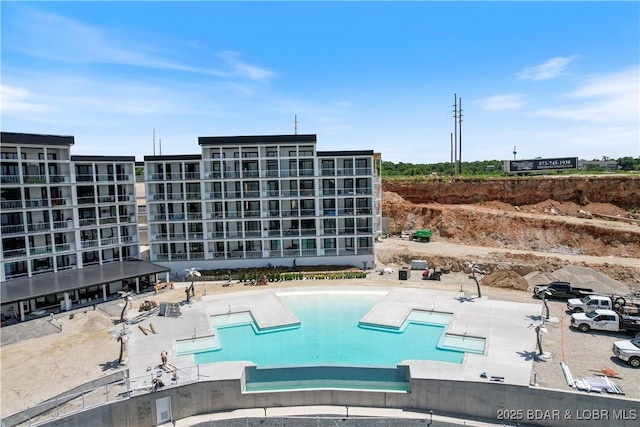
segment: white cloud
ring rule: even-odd
[[[523,106],[524,102],[524,95],[516,93],[509,93],[489,97],[482,100],[482,109],[489,111],[497,111],[518,110]]]
[[[526,68],[517,75],[519,79],[524,79],[537,81],[538,80],[547,80],[556,78],[563,74],[566,70],[568,66],[576,57],[575,55],[568,57],[554,57],[543,63],[535,66]]]
[[[228,63],[238,74],[251,80],[266,81],[275,77],[275,73],[265,68],[263,68],[249,64],[239,59],[241,54],[237,52],[226,51],[220,53],[218,56]]]
[[[94,26],[60,15],[25,9],[25,13],[9,32],[3,33],[3,49],[18,51],[33,56],[62,62],[115,64],[149,68],[163,69],[224,77],[228,74],[218,70],[182,63],[169,57],[179,54],[179,49],[158,48],[158,34],[133,34],[122,29],[102,28]],[[164,38],[162,46],[168,46],[177,41]],[[145,38],[154,39],[154,44],[149,45],[144,42]],[[189,42],[183,42],[184,46],[188,46]]]
[[[9,112],[29,113],[50,111],[54,108],[44,104],[34,102],[34,94],[24,87],[16,86],[0,85],[0,97],[2,104],[2,110],[3,114]]]
[[[569,105],[553,108],[547,108],[535,110],[531,114],[535,116],[595,123],[614,124],[626,124],[634,127],[638,133],[640,88],[639,75],[640,70],[637,66],[632,68],[604,75],[595,75],[588,78],[581,87],[563,96],[576,102]]]

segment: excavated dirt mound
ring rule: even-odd
[[[518,290],[527,290],[529,285],[527,281],[520,275],[513,271],[506,271],[497,271],[489,274],[480,281],[482,285],[503,288],[510,288]]]

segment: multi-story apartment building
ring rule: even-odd
[[[381,217],[381,195],[379,169],[380,156],[369,150],[355,151],[316,151],[316,135],[273,135],[261,136],[200,137],[201,155],[179,155],[145,156],[145,173],[150,253],[150,260],[169,267],[176,272],[193,267],[205,269],[240,268],[273,265],[350,265],[367,268],[374,267],[374,241],[380,231]]]
[[[140,289],[140,276],[144,283],[156,278],[148,276],[168,270],[146,263],[129,261],[139,259],[139,253],[134,172],[135,157],[123,156],[71,156],[71,147],[74,143],[74,137],[2,132],[0,162],[2,187],[0,191],[1,235],[0,271],[3,316],[24,318],[25,314],[52,307],[67,309],[95,298],[107,299],[129,284]]]

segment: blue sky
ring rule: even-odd
[[[392,162],[430,163],[450,160],[450,136],[454,129],[453,106],[455,93],[463,100],[462,161],[512,159],[515,145],[518,158],[575,156],[586,158],[640,156],[640,3],[633,2],[155,2],[1,2],[1,94],[3,131],[71,135],[77,138],[71,154],[135,155],[138,159],[153,154],[153,130],[156,136],[156,153],[171,154],[200,153],[197,136],[294,134],[297,114],[297,133],[318,135],[318,150],[350,150],[373,149]]]

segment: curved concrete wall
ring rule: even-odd
[[[268,392],[242,393],[244,378],[238,380],[204,381],[169,388],[153,393],[135,396],[127,400],[115,402],[53,421],[49,426],[82,427],[87,425],[148,426],[157,426],[155,404],[156,399],[171,396],[173,418],[178,419],[209,413],[230,411],[235,409],[319,405],[405,409],[474,418],[480,418],[512,424],[555,426],[637,426],[640,409],[638,401],[624,398],[492,383],[414,379],[411,383],[411,392],[383,392],[356,390],[307,390]]]

